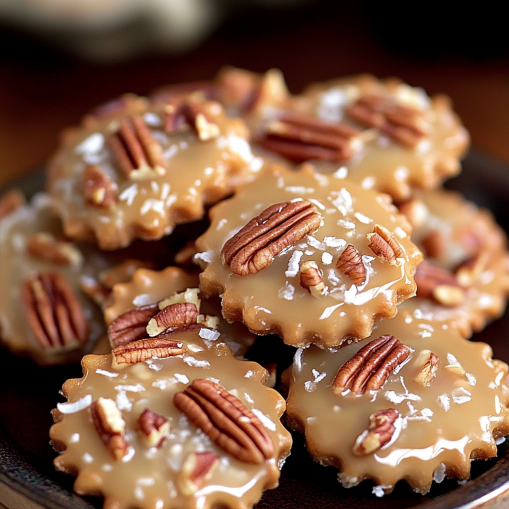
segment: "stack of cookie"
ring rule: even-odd
[[[509,268],[505,236],[490,214],[455,194],[438,188],[444,179],[458,174],[469,137],[445,97],[432,97],[398,81],[361,76],[311,86],[298,96],[290,94],[279,71],[259,75],[229,67],[212,81],[162,87],[147,99],[128,94],[89,113],[80,126],[64,132],[61,146],[49,164],[47,190],[28,205],[14,192],[0,202],[2,281],[12,292],[0,294],[2,340],[12,352],[28,354],[41,364],[65,363],[82,356],[83,379],[66,381],[63,391],[68,400],[55,409],[51,443],[62,453],[55,461],[56,468],[76,475],[75,492],[105,496],[105,507],[176,508],[211,507],[248,508],[258,501],[264,489],[276,487],[281,470],[292,440],[279,421],[286,407],[285,423],[304,434],[313,459],[339,468],[338,480],[347,488],[372,478],[376,495],[388,494],[402,478],[421,494],[446,476],[469,479],[471,459],[496,456],[496,440],[509,432],[507,364],[491,358],[491,347],[467,339],[503,312],[509,289]],[[296,348],[291,366],[276,358],[269,371],[247,359],[261,334]],[[272,388],[285,367],[281,379],[286,401]]]

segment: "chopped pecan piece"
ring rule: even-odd
[[[398,425],[401,419],[400,413],[396,410],[391,408],[390,409],[382,410],[370,415],[370,420],[369,427],[357,438],[353,448],[353,452],[358,455],[365,455],[373,453],[394,441],[398,437],[401,426]]]
[[[104,270],[99,275],[99,279],[102,285],[108,289],[111,290],[115,284],[124,283],[129,282],[136,271],[140,268],[145,268],[153,270],[156,270],[157,267],[155,263],[150,261],[144,261],[136,259],[128,259],[114,266]]]
[[[399,205],[398,206],[399,211],[405,215],[412,226],[415,230],[419,228],[424,225],[427,220],[429,216],[429,211],[426,205],[421,200],[417,199],[413,199]]]
[[[171,101],[165,106],[164,127],[166,132],[175,132],[187,125],[195,132],[200,141],[208,141],[217,138],[220,133],[219,125],[209,118],[202,106],[196,102],[188,100],[189,101]]]
[[[435,354],[428,350],[422,350],[417,361],[418,363],[422,364],[421,370],[419,372],[415,380],[419,384],[424,387],[428,386],[436,375],[438,369],[439,359]]]
[[[83,343],[88,339],[89,329],[80,303],[67,281],[58,273],[47,272],[25,280],[21,289],[22,300],[29,324],[36,338],[44,348],[52,348],[76,343]]]
[[[365,391],[376,391],[382,388],[390,374],[402,363],[407,359],[411,352],[410,348],[400,342],[398,339],[391,335],[383,335],[371,341],[357,352],[354,356],[342,365],[335,377],[332,388],[335,394],[339,394],[348,389],[355,395],[360,395],[365,393]]]
[[[119,346],[127,344],[134,341],[146,338],[146,327],[149,321],[158,311],[157,304],[153,304],[136,308],[128,311],[117,317],[108,327],[108,335],[112,345]]]
[[[180,355],[184,353],[186,349],[181,342],[167,338],[152,338],[134,341],[117,347],[112,350],[113,357],[112,362],[112,366],[118,369],[154,358],[160,359]]]
[[[158,141],[154,138],[149,128],[141,117],[133,116],[121,120],[118,131],[109,136],[109,142],[115,157],[120,167],[129,180],[141,180],[154,177],[160,175],[164,175],[166,171],[162,148]]]
[[[359,252],[353,245],[348,244],[336,263],[336,268],[350,278],[355,285],[361,285],[366,281],[367,273],[366,268],[362,260],[362,256]]]
[[[124,437],[125,431],[125,422],[120,411],[115,403],[112,399],[99,397],[89,408],[91,416],[96,429],[101,439],[116,460],[120,460],[127,454],[127,444]]]
[[[98,305],[102,307],[106,302],[111,293],[110,289],[106,288],[97,281],[92,277],[85,276],[81,276],[80,281],[80,287],[83,293],[89,297]]]
[[[169,421],[164,417],[154,412],[147,408],[143,412],[138,419],[138,428],[140,439],[146,447],[153,447],[160,448],[166,439],[170,429]]]
[[[338,123],[334,124],[326,122],[314,117],[291,112],[286,112],[277,119],[268,123],[263,136],[257,140],[260,145],[289,159],[298,162],[314,159],[336,162],[340,162],[348,160],[355,154],[356,148],[360,146],[359,131],[345,124]]]
[[[422,298],[433,299],[440,304],[449,307],[454,307],[463,303],[465,298],[465,293],[455,276],[446,270],[439,267],[424,259],[417,267],[414,277],[417,287],[417,296]]]
[[[489,253],[485,251],[479,252],[479,254],[464,261],[456,268],[455,273],[456,279],[460,285],[467,288],[473,285],[487,268],[490,257]]]
[[[175,394],[173,401],[176,407],[187,416],[190,422],[200,429],[220,448],[240,461],[256,464],[260,464],[273,457],[275,450],[274,445],[267,431],[257,416],[238,399],[216,383],[206,379],[195,379],[186,390]]]
[[[320,226],[321,217],[315,207],[309,202],[305,200],[294,202],[285,202],[273,205],[265,210],[258,216],[249,221],[244,227],[224,244],[221,253],[223,263],[231,269],[234,273],[242,276],[256,273],[271,264],[276,256],[285,248],[294,244],[306,235],[316,230]]]
[[[300,271],[300,285],[315,297],[320,297],[326,292],[326,288],[320,271],[315,261],[307,261],[302,264]]]
[[[198,314],[198,310],[195,304],[185,302],[187,303],[179,303],[168,305],[151,318],[147,325],[146,330],[147,334],[151,337],[154,337],[166,331],[170,332],[176,329],[197,323]]]
[[[355,121],[362,126],[370,128],[378,128],[382,132],[394,140],[408,147],[413,148],[429,133],[430,127],[424,111],[411,107],[397,104],[392,98],[373,95],[363,95],[356,102],[346,107],[345,112]]]
[[[25,204],[25,200],[23,195],[21,191],[17,189],[13,189],[3,194],[0,198],[0,220],[2,219],[12,212],[21,207]]]
[[[31,256],[57,265],[68,266],[73,266],[80,265],[82,261],[82,257],[81,253],[72,243],[55,238],[52,234],[44,232],[39,232],[30,236],[27,241],[26,247]]]
[[[181,492],[185,495],[193,495],[205,482],[211,478],[215,468],[219,462],[219,458],[215,453],[206,451],[204,452],[193,452],[189,454],[183,464],[178,476],[177,481]]]
[[[436,231],[432,231],[422,238],[420,242],[422,246],[424,252],[428,258],[440,258],[443,254],[446,248],[446,240],[440,232]]]
[[[383,262],[393,265],[396,264],[396,259],[404,256],[404,252],[400,244],[395,239],[392,233],[387,228],[375,224],[373,232],[367,235],[369,242],[368,246],[376,256],[379,256]]]
[[[82,179],[83,187],[83,192],[85,203],[100,208],[111,208],[117,201],[115,185],[106,173],[103,172],[102,169],[95,165],[87,165],[83,173]]]

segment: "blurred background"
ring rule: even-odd
[[[444,92],[452,97],[456,109],[472,136],[473,145],[509,166],[509,42],[506,19],[494,2],[488,1],[456,9],[442,1],[410,5],[398,2],[343,2],[336,0],[0,0],[0,186],[42,164],[57,147],[59,133],[64,127],[76,124],[87,110],[125,92],[145,94],[164,84],[211,79],[223,65],[232,65],[262,72],[272,67],[281,68],[291,92],[298,92],[309,82],[369,71],[380,77],[397,76],[412,85],[422,87],[430,94]]]

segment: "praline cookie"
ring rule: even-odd
[[[506,384],[508,366],[501,361],[493,360],[491,348],[485,343],[467,341],[455,330],[440,322],[416,319],[401,310],[396,317],[379,323],[371,336],[363,341],[333,352],[312,347],[297,352],[292,366],[285,375],[290,390],[287,402],[287,424],[305,434],[308,449],[313,458],[325,465],[333,465],[340,469],[338,480],[346,487],[352,487],[367,479],[372,479],[376,485],[372,492],[379,496],[392,491],[398,480],[406,480],[415,492],[424,494],[429,490],[433,480],[441,481],[446,476],[465,480],[469,478],[471,460],[488,458],[497,455],[496,439],[509,433],[509,388]]]
[[[450,101],[444,96],[428,97],[422,89],[411,87],[395,79],[379,80],[369,75],[361,75],[310,86],[299,96],[279,107],[266,110],[259,116],[253,139],[264,148],[294,162],[315,161],[320,171],[333,172],[339,169],[364,187],[388,193],[398,202],[411,196],[412,188],[435,188],[443,179],[457,174],[460,169],[459,160],[466,150],[469,139],[467,132],[451,108]]]
[[[198,291],[199,278],[197,274],[191,275],[176,267],[168,267],[161,271],[142,269],[137,270],[130,281],[115,285],[105,309],[105,320],[108,325],[116,323],[128,316],[136,316],[138,310],[146,310],[140,317],[139,328],[140,336],[130,336],[130,338],[143,339],[146,335],[146,327],[149,321],[159,310],[158,303],[163,302],[168,304],[172,297],[175,302],[179,300],[183,302],[194,303],[200,313],[215,318],[214,325],[219,333],[222,341],[226,342],[235,355],[242,356],[253,343],[256,337],[246,327],[239,323],[228,324],[221,316],[221,305],[218,297],[214,297],[204,300],[199,298]],[[110,335],[112,347],[118,346],[115,339]],[[112,331],[117,328],[113,325]],[[174,298],[179,293],[179,298]]]
[[[62,391],[69,401],[53,412],[56,422],[50,433],[53,445],[63,453],[55,459],[56,468],[77,476],[74,488],[79,495],[104,495],[104,507],[110,509],[167,507],[172,509],[213,508],[247,509],[259,500],[263,490],[276,487],[283,461],[289,453],[292,438],[279,422],[286,405],[277,392],[263,385],[267,372],[255,363],[235,360],[225,343],[203,339],[199,331],[195,330],[175,335],[152,351],[146,342],[140,342],[138,351],[131,343],[129,351],[117,349],[110,355],[83,357],[84,378],[66,381]]]
[[[415,276],[417,284],[417,297],[405,303],[402,309],[410,310],[416,315],[443,321],[458,329],[465,338],[482,329],[487,322],[499,316],[505,308],[509,287],[509,258],[506,245],[506,236],[489,211],[481,209],[457,193],[444,190],[431,190],[418,192],[412,200],[401,205],[400,210],[407,215],[414,228],[412,239],[426,255],[425,261],[418,266]]]
[[[236,184],[253,178],[260,166],[259,162],[252,154],[247,140],[248,132],[242,120],[227,117],[219,103],[195,98],[183,98],[155,104],[143,98],[130,95],[101,107],[85,117],[80,127],[67,130],[64,134],[61,145],[48,166],[48,189],[55,201],[57,210],[63,221],[66,235],[81,240],[96,240],[102,249],[115,249],[128,245],[133,239],[156,240],[171,232],[175,225],[200,219],[204,214],[204,206],[215,202],[231,193]]]
[[[0,220],[0,321],[2,340],[11,351],[31,356],[40,364],[54,364],[79,360],[85,351],[90,351],[95,341],[106,332],[100,309],[83,290],[83,281],[94,280],[114,263],[114,258],[105,256],[92,247],[71,242],[64,238],[60,221],[52,212],[51,199],[44,193],[35,196],[30,204],[19,206]]]
[[[215,206],[210,213],[212,226],[196,242],[199,253],[195,256],[203,265],[205,270],[200,276],[200,287],[205,295],[222,295],[223,316],[229,321],[241,321],[257,334],[278,333],[287,344],[304,347],[312,343],[328,348],[341,346],[345,341],[368,336],[375,320],[395,316],[397,303],[415,294],[413,275],[422,254],[409,239],[409,224],[390,203],[389,197],[362,188],[349,180],[318,174],[308,165],[295,172],[280,166],[272,166],[256,181],[242,188],[234,197]]]

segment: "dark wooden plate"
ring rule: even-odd
[[[73,477],[55,471],[52,464],[55,453],[49,444],[48,430],[52,423],[50,411],[61,399],[57,394],[66,379],[81,376],[80,366],[40,368],[28,359],[14,357],[0,348],[0,504],[12,509],[27,508],[70,509],[101,508],[102,500],[95,498],[81,498],[72,493]],[[327,509],[415,508],[424,509],[460,509],[509,507],[509,445],[505,443],[499,445],[499,458],[472,463],[472,478],[461,486],[453,479],[433,486],[431,492],[424,497],[413,493],[404,482],[400,482],[392,494],[379,499],[371,494],[372,484],[369,480],[355,488],[343,489],[337,481],[337,469],[321,467],[309,458],[301,437],[294,433],[295,443],[292,452],[283,469],[279,488],[265,493],[257,508],[300,509],[306,508]],[[447,183],[447,187],[459,190],[469,199],[492,210],[500,224],[509,232],[509,168],[473,150],[464,163],[464,169],[461,175]],[[493,346],[495,356],[509,363],[509,312],[476,336],[472,340],[487,342]],[[24,190],[29,196],[44,187],[44,172],[39,170],[13,184]],[[288,359],[288,349],[282,349],[282,355]]]

